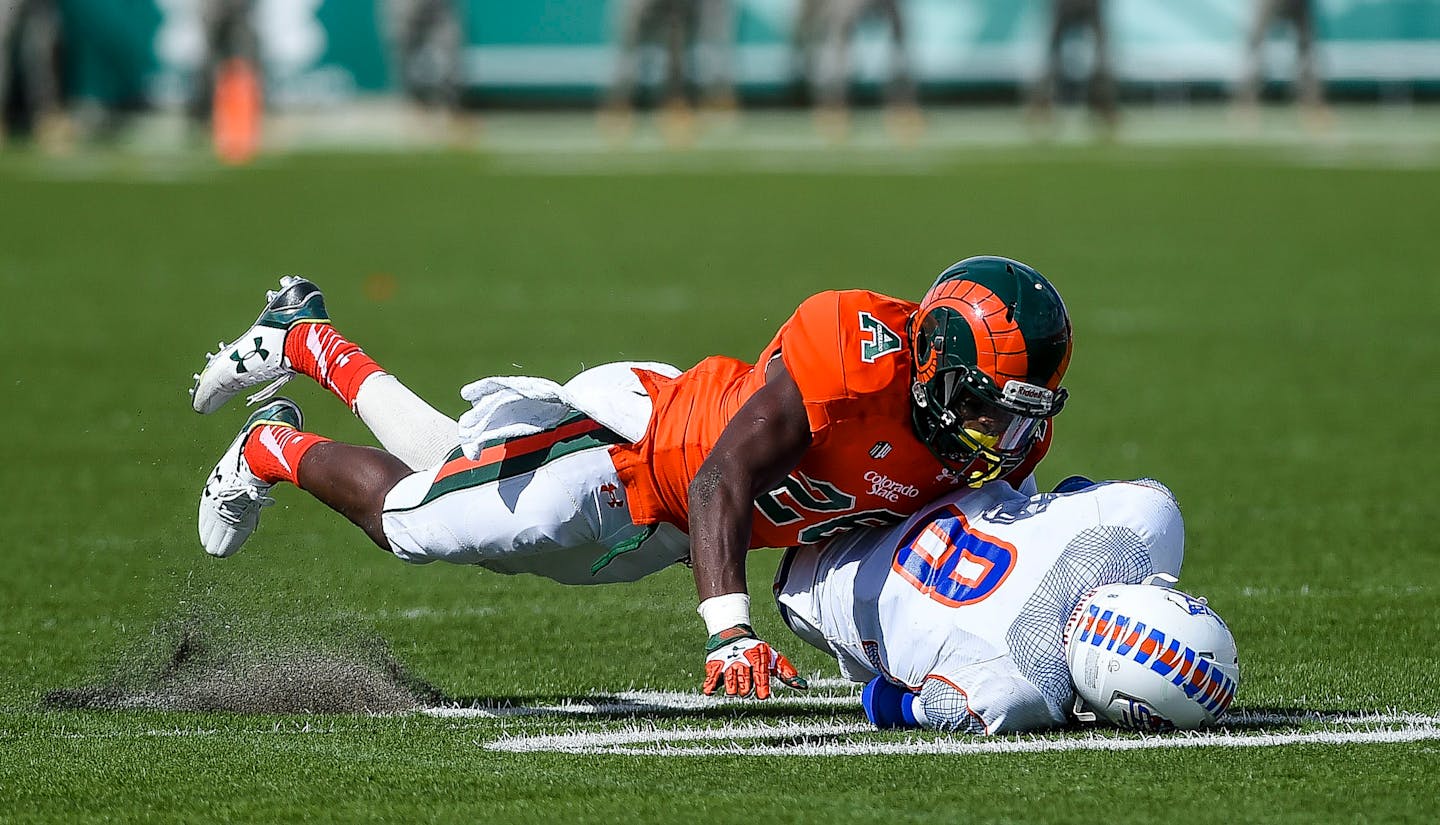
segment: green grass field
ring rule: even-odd
[[[489,748],[501,739],[568,732],[710,730],[766,723],[850,725],[863,719],[853,702],[499,718],[50,710],[40,704],[50,690],[153,677],[188,617],[217,649],[271,651],[356,651],[378,634],[408,670],[446,695],[528,708],[635,690],[698,692],[703,635],[687,570],[673,569],[634,585],[577,589],[440,565],[409,567],[373,549],[359,532],[289,488],[242,555],[220,562],[201,553],[194,528],[198,484],[245,417],[239,408],[200,418],[184,394],[206,348],[241,331],[280,274],[302,272],[322,284],[339,325],[420,393],[458,414],[458,386],[488,373],[566,377],[587,363],[652,358],[687,366],[711,352],[753,357],[799,300],[822,288],[865,287],[917,299],[940,268],[965,255],[996,251],[1034,263],[1061,288],[1076,323],[1071,399],[1040,478],[1156,476],[1177,491],[1190,529],[1183,586],[1211,598],[1240,643],[1243,677],[1236,710],[1440,712],[1440,546],[1433,521],[1440,403],[1440,168],[1297,162],[1292,153],[1229,148],[1014,147],[932,156],[926,167],[828,174],[727,169],[725,160],[663,174],[551,174],[477,155],[296,156],[233,172],[191,161],[181,174],[149,176],[143,162],[112,159],[81,172],[27,158],[0,158],[0,281],[8,308],[0,333],[3,370],[0,615],[0,822],[199,821],[791,822],[916,821],[1146,822],[1173,815],[1223,821],[1430,822],[1440,792],[1440,741],[1036,753],[811,756],[720,754],[516,753]],[[361,424],[315,386],[295,384],[312,429],[352,441],[367,439]],[[834,678],[834,663],[790,637],[761,597],[756,623],[805,672]],[[836,733],[829,740],[921,749],[944,736]],[[764,550],[750,559],[751,593],[765,595],[778,555]]]

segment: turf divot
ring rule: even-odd
[[[341,626],[324,627],[318,619],[299,624],[274,621],[264,622],[211,605],[162,622],[128,648],[117,651],[110,673],[92,684],[48,691],[40,702],[47,709],[144,710],[265,714],[351,713],[388,714],[414,710],[438,701],[439,692],[407,671],[380,636]]]

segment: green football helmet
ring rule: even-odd
[[[916,433],[945,467],[972,487],[1002,476],[1019,465],[1045,432],[1049,419],[1061,410],[1069,393],[1059,385],[1070,360],[1072,345],[1071,322],[1058,292],[1037,270],[1017,261],[993,255],[962,260],[943,271],[910,320],[910,344],[913,357],[912,412]]]

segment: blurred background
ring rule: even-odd
[[[177,818],[289,820],[319,797],[336,818],[374,818],[377,787],[489,804],[488,770],[378,775],[340,739],[194,741],[106,739],[117,727],[255,727],[247,718],[164,721],[71,713],[52,723],[36,705],[48,689],[101,684],[170,628],[209,616],[265,647],[377,633],[405,665],[452,697],[566,697],[643,687],[695,692],[703,638],[690,571],[678,566],[634,585],[578,589],[440,565],[406,568],[309,497],[285,488],[244,554],[221,562],[203,555],[194,531],[198,489],[247,414],[238,403],[206,418],[192,413],[186,389],[215,341],[241,333],[281,274],[302,273],[322,285],[339,328],[443,412],[461,414],[460,385],[486,375],[568,376],[605,360],[661,360],[687,367],[716,352],[752,360],[801,300],[823,289],[864,288],[915,300],[947,265],[971,254],[1007,254],[1040,268],[1064,295],[1077,331],[1068,405],[1038,480],[1045,490],[1069,474],[1165,480],[1186,508],[1186,588],[1209,596],[1242,641],[1244,707],[1440,712],[1440,559],[1432,521],[1440,483],[1418,457],[1439,455],[1440,237],[1440,1],[1416,0],[0,0],[5,142],[0,154],[0,295],[13,310],[0,325],[0,503],[5,559],[0,596],[0,730],[57,730],[24,741],[2,737],[0,821],[24,820],[37,799],[77,819],[113,800],[177,806]],[[1037,756],[1031,775],[1061,777],[1055,811],[1169,813],[1154,787],[1229,788],[1239,759],[1249,804],[1266,815],[1295,804],[1298,775],[1316,819],[1372,818],[1376,787],[1408,801],[1427,744],[1409,750],[1303,751],[1304,770],[1264,749],[1218,761],[1202,750],[1160,762],[1097,754],[1081,771],[1138,776],[1119,800],[1073,784],[1075,754]],[[761,796],[871,814],[876,783],[906,789],[954,780],[951,761],[769,771]],[[630,770],[602,770],[496,757],[526,787],[515,822],[552,816],[535,775],[587,788]],[[287,385],[315,432],[370,444],[361,422],[310,381]],[[756,625],[806,672],[834,676],[834,662],[793,640],[769,606],[755,608]],[[591,819],[635,818],[636,801],[663,784],[640,772],[633,786],[604,786]],[[750,593],[767,593],[779,553],[750,555]],[[418,760],[388,760],[396,772],[436,764],[424,745]],[[1012,763],[984,768],[1009,788]],[[701,817],[729,803],[707,791]]]
[[[1288,104],[1282,129],[1324,136],[1375,127],[1346,120],[1355,107],[1414,116],[1415,104],[1440,100],[1440,3],[1426,0],[0,0],[0,92],[5,146],[62,154],[93,145],[148,149],[210,145],[230,163],[297,146],[556,148],[652,144],[678,148],[810,140],[826,143],[877,140],[899,146],[1023,139],[1219,140],[1268,134],[1278,104]]]

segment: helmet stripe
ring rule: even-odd
[[[978,368],[1002,387],[1010,380],[1027,380],[1028,357],[1025,339],[1008,306],[995,292],[974,281],[957,280],[940,284],[932,292],[921,311],[922,315],[937,306],[946,306],[958,312],[970,327],[975,344]]]
[[[1073,350],[1073,339],[1070,334],[1069,324],[1067,319],[1066,328],[1066,336],[1063,353],[1059,362],[1044,384],[1048,388],[1054,390],[1059,388],[1061,380],[1067,369]]]

